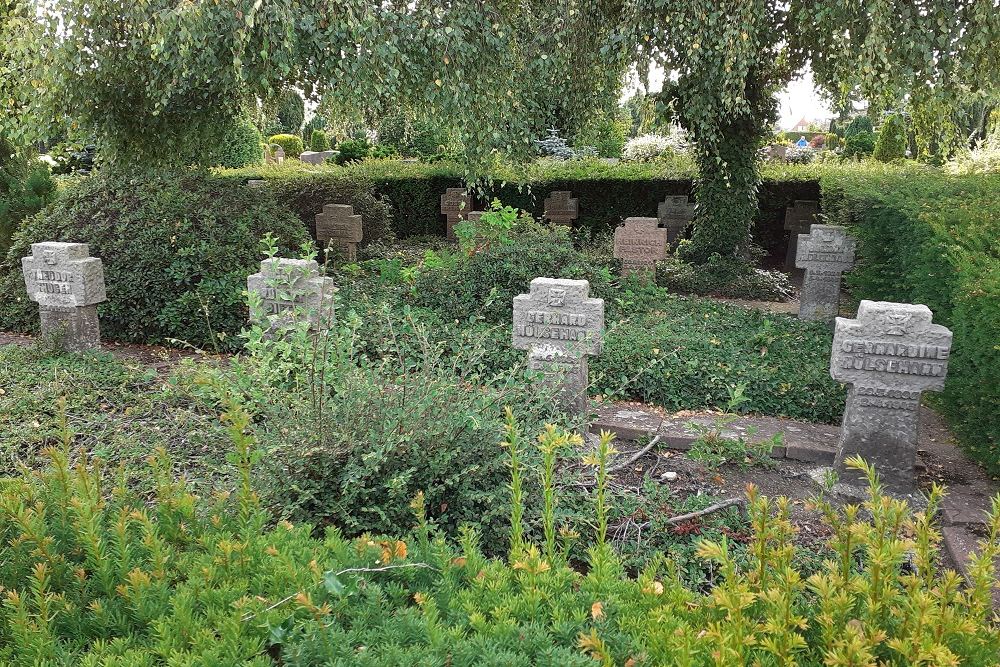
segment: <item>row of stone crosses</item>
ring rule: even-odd
[[[943,389],[953,334],[945,327],[932,323],[932,313],[926,306],[864,300],[855,319],[836,317],[830,369],[832,378],[850,386],[843,421],[837,466],[844,475],[852,474],[842,466],[845,458],[858,454],[877,467],[888,489],[907,493],[913,489],[919,403],[922,391]],[[604,329],[604,307],[602,299],[590,298],[588,281],[539,277],[530,282],[530,292],[513,298],[513,347],[528,351],[528,368],[540,373],[540,382],[552,388],[565,409],[587,419],[588,357],[601,354]],[[102,260],[90,256],[87,243],[44,242],[33,244],[31,255],[21,260],[28,297],[39,305],[42,334],[71,352],[100,348],[100,329],[96,306],[107,299]],[[247,277],[247,290],[260,305],[252,314],[263,325],[270,325],[304,313],[314,331],[332,325],[333,279],[321,275],[317,261],[274,258],[262,260],[259,273]],[[831,284],[830,292],[839,294],[840,273],[853,261],[853,245],[840,228],[813,224],[811,233],[798,235],[797,264],[807,269],[807,286],[811,272]],[[351,258],[361,237],[361,219],[348,207],[329,205],[317,218],[317,230],[343,245]]]

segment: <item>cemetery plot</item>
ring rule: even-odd
[[[250,275],[247,279],[247,288],[251,296],[251,320],[273,330],[307,320],[312,330],[328,329],[333,323],[333,308],[336,289],[332,278],[320,276],[317,262],[312,260],[271,258],[261,261],[259,273]]]
[[[322,213],[316,216],[316,237],[322,246],[331,246],[342,250],[347,262],[357,262],[357,244],[363,240],[362,215],[355,215],[352,206],[343,204],[328,204],[323,207]]]
[[[790,233],[786,256],[785,265],[786,270],[794,270],[797,251],[798,235],[807,233],[813,224],[819,223],[819,203],[812,200],[796,200],[793,205],[786,209],[784,229]]]
[[[679,196],[668,196],[658,206],[658,215],[659,225],[668,231],[667,243],[674,243],[695,218],[695,203],[689,201],[687,196],[681,195]]]
[[[799,234],[797,245],[796,266],[806,271],[800,298],[799,319],[832,322],[839,311],[842,272],[851,270],[854,264],[856,241],[848,234],[846,227],[814,224],[809,234]]]
[[[466,188],[448,188],[445,193],[440,196],[440,213],[446,217],[446,235],[449,240],[455,240],[454,227],[455,225],[465,219],[472,206],[471,196]]]
[[[655,277],[656,262],[664,260],[666,256],[666,249],[669,236],[669,230],[659,227],[659,219],[648,217],[631,217],[625,219],[624,223],[614,231],[614,257],[622,260],[622,272],[624,276],[640,273],[649,278]]]
[[[567,226],[572,226],[573,222],[579,217],[579,199],[572,197],[572,191],[553,191],[544,201],[544,209],[543,218],[555,224]]]

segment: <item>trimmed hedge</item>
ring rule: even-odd
[[[114,180],[101,176],[85,179],[42,212],[22,224],[0,268],[0,330],[35,332],[38,326],[37,306],[27,299],[19,259],[29,253],[31,243],[45,241],[88,242],[91,254],[103,260],[109,301],[98,306],[104,340],[158,344],[173,338],[212,348],[209,321],[223,348],[232,348],[247,318],[244,294],[247,275],[256,271],[260,260],[259,241],[267,232],[277,237],[282,254],[295,250],[309,239],[299,220],[270,196],[242,185],[197,173],[160,177],[144,181]]]
[[[936,169],[909,167],[902,169],[871,165],[827,173],[822,180],[825,212],[834,223],[852,225],[859,242],[859,264],[846,277],[851,290],[859,298],[926,304],[934,312],[934,320],[953,329],[954,339],[945,391],[937,399],[967,450],[995,472],[1000,472],[1000,271],[1000,243],[997,222],[1000,218],[1000,175],[949,176]]]
[[[545,199],[552,190],[571,190],[580,201],[580,217],[574,226],[596,235],[609,233],[628,216],[656,216],[658,204],[668,195],[691,194],[694,166],[685,157],[649,164],[627,163],[608,164],[597,160],[539,163],[519,172],[504,170],[495,175],[492,184],[476,197],[475,208],[479,209],[494,198],[541,216]],[[340,168],[333,166],[305,168],[283,166],[279,169],[243,170],[226,174],[238,178],[264,178],[280,197],[283,190],[300,203],[308,198],[304,191],[334,191],[348,181],[367,181],[389,203],[394,233],[401,238],[445,234],[445,219],[440,214],[440,197],[446,188],[463,186],[463,172],[457,165],[442,162],[431,164],[384,160],[367,160]],[[783,258],[788,236],[783,227],[785,210],[796,199],[819,199],[818,169],[793,165],[776,165],[765,170],[760,195],[760,211],[754,231],[754,239],[775,258]],[[291,204],[306,219],[310,208]]]
[[[304,143],[301,137],[297,135],[287,134],[279,134],[268,137],[268,144],[275,144],[281,147],[284,151],[286,159],[298,159],[304,150]]]

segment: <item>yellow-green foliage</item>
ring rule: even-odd
[[[608,435],[583,462],[596,470],[595,510],[598,535],[583,574],[567,566],[563,550],[515,541],[508,561],[484,559],[470,530],[455,547],[434,536],[421,493],[411,504],[419,522],[412,536],[402,539],[365,535],[348,542],[332,531],[320,540],[306,527],[281,523],[269,529],[249,482],[249,471],[258,454],[249,432],[250,416],[227,397],[222,420],[234,444],[231,460],[243,472],[234,492],[201,501],[172,479],[170,463],[158,454],[150,459],[158,478],[156,497],[148,502],[130,495],[124,473],[109,473],[95,460],[69,461],[74,438],[63,417],[63,442],[47,470],[0,482],[0,592],[0,666],[71,665],[110,667],[169,665],[379,665],[541,665],[583,667],[590,665],[995,665],[1000,643],[990,604],[993,559],[1000,553],[1000,498],[996,499],[980,557],[973,562],[968,587],[955,572],[939,570],[934,512],[942,494],[934,489],[927,512],[912,514],[905,503],[883,496],[870,468],[871,498],[864,506],[838,510],[821,500],[817,503],[831,529],[832,557],[819,572],[803,580],[794,563],[788,500],[768,500],[749,488],[747,504],[752,535],[749,563],[738,568],[726,542],[703,542],[699,553],[718,564],[716,586],[706,593],[684,589],[670,564],[657,558],[635,578],[628,576],[603,542],[607,459],[613,454]],[[541,450],[564,454],[579,438],[550,427],[538,439]],[[527,445],[511,419],[506,432],[515,480],[525,474],[518,451]],[[512,488],[513,516],[523,510],[516,483]]]

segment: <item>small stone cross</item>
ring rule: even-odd
[[[674,243],[683,231],[688,227],[695,217],[695,203],[689,201],[687,195],[668,196],[658,206],[658,214],[659,224],[668,231],[668,243]]]
[[[836,318],[830,371],[833,379],[850,385],[842,425],[841,438],[835,465],[841,479],[850,485],[864,485],[864,481],[856,471],[847,469],[844,465],[845,458],[859,455],[875,467],[887,489],[895,493],[908,494],[914,491],[920,397],[923,391],[941,391],[944,386],[953,333],[942,325],[932,324],[932,313],[926,306],[861,300],[856,319]]]
[[[513,347],[529,351],[529,368],[544,372],[546,384],[555,386],[563,406],[576,414],[585,416],[587,404],[586,394],[588,383],[586,356],[600,354],[604,325],[604,304],[602,299],[589,298],[589,281],[545,278],[535,278],[531,283],[529,293],[516,296],[513,301]]]
[[[651,217],[631,217],[625,219],[623,224],[615,229],[613,256],[622,260],[622,273],[626,276],[636,273],[641,273],[647,276],[655,276],[656,262],[666,258],[666,248],[670,231],[659,226],[659,219]]]
[[[313,260],[270,258],[261,261],[259,273],[247,276],[247,289],[251,296],[251,320],[262,324],[270,323],[272,329],[308,320],[312,331],[329,328],[333,323],[334,296],[337,290],[331,277],[320,277],[318,263]]]
[[[471,209],[471,198],[466,188],[447,188],[446,192],[440,196],[440,202],[441,214],[446,216],[446,235],[448,239],[453,240],[456,238],[454,232],[454,226],[458,223],[466,219],[465,217]]]
[[[790,233],[786,255],[785,268],[789,270],[795,269],[798,235],[807,233],[812,225],[818,223],[819,203],[813,200],[795,200],[793,206],[787,207],[784,225],[784,229]]]
[[[352,206],[344,204],[325,204],[321,214],[316,215],[316,236],[321,245],[325,247],[329,245],[343,249],[348,262],[357,262],[357,245],[363,238],[362,216],[354,214]]]
[[[28,297],[39,305],[42,335],[58,340],[64,350],[74,352],[100,348],[100,328],[95,305],[107,300],[102,260],[89,256],[89,245],[82,243],[45,242],[32,244],[32,256],[22,258],[22,272]]]
[[[814,224],[809,234],[798,234],[796,267],[806,271],[800,299],[799,319],[832,322],[838,313],[842,273],[851,269],[854,265],[856,242],[843,226]]]
[[[568,226],[572,226],[573,221],[577,219],[579,214],[579,200],[572,197],[572,191],[553,191],[544,201],[544,212],[543,217],[555,224]]]

